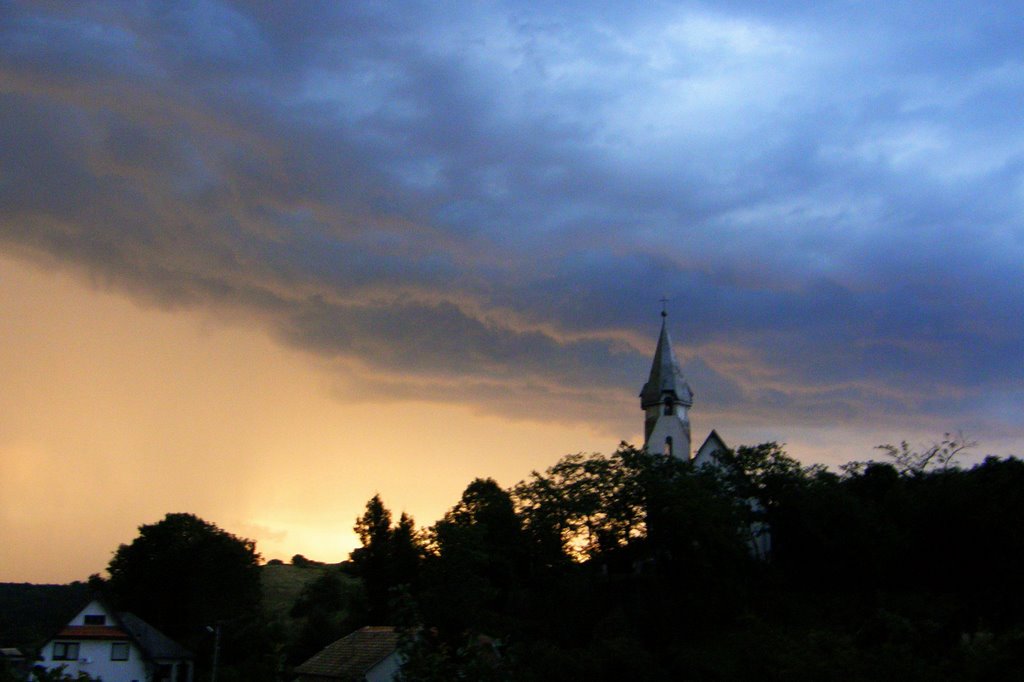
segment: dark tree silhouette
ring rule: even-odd
[[[192,514],[173,512],[157,523],[140,526],[138,537],[129,544],[120,546],[108,566],[109,579],[106,588],[108,596],[118,609],[132,612],[197,653],[197,664],[203,667],[210,659],[212,642],[206,627],[221,624],[221,679],[246,679],[254,682],[272,678],[276,664],[262,608],[259,557],[253,541],[236,536]]]
[[[643,537],[646,531],[645,504],[642,480],[644,469],[655,461],[651,456],[623,444],[612,456],[575,454],[566,456],[543,473],[532,472],[530,478],[514,487],[514,495],[528,531],[552,564],[562,558],[594,558],[609,550],[624,547],[637,538]]]
[[[474,479],[454,506],[426,534],[428,552],[417,584],[404,595],[406,671],[406,680],[475,679],[813,680],[1013,680],[1024,667],[1024,601],[1019,585],[1024,556],[1024,461],[991,458],[967,471],[955,466],[959,444],[947,440],[920,454],[898,445],[895,463],[853,463],[834,473],[821,466],[804,467],[773,442],[721,453],[719,465],[705,467],[624,446],[611,455],[570,455],[506,492],[492,479]],[[382,505],[375,505],[361,523],[367,540],[398,537]],[[749,544],[751,523],[770,524],[774,549],[765,561],[755,557]]]
[[[362,579],[367,592],[368,608],[367,618],[371,623],[385,624],[390,622],[392,613],[391,602],[395,588],[401,585],[409,585],[416,582],[422,560],[423,550],[418,540],[413,519],[403,512],[397,525],[393,526],[391,513],[384,505],[379,493],[367,502],[363,515],[356,519],[354,529],[362,544],[350,554],[352,572]]]
[[[261,599],[258,555],[253,541],[238,537],[189,513],[171,513],[158,523],[140,526],[138,537],[129,544],[120,546],[108,566],[108,588],[110,596],[119,607],[133,612],[174,638],[191,640],[207,626],[217,621],[249,616],[259,609]]]
[[[343,576],[339,568],[333,567],[325,570],[322,575],[305,586],[288,614],[298,623],[293,639],[289,643],[287,655],[289,662],[296,664],[305,660],[332,642],[350,632],[357,627],[364,608],[361,591],[352,589],[348,582],[356,582],[351,578]]]

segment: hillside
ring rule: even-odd
[[[317,565],[299,566],[288,564],[268,564],[260,567],[264,612],[272,619],[287,619],[293,605],[305,586],[319,578],[329,569],[335,569],[337,565]]]
[[[0,583],[0,646],[30,650],[38,647],[74,615],[84,604],[88,598],[90,590],[87,584],[78,582],[65,585],[40,585],[24,583]]]
[[[19,583],[0,583],[0,645],[28,649],[37,647],[70,618],[88,599],[90,590],[87,584],[79,581],[63,585]],[[336,569],[337,565],[317,565],[299,566],[283,564],[261,566],[261,578],[264,610],[269,618],[289,623],[289,612],[305,586],[319,578],[329,569]]]

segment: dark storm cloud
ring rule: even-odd
[[[631,398],[643,376],[650,348],[631,345],[656,335],[656,299],[669,295],[673,328],[698,395],[716,410],[744,410],[780,422],[829,423],[925,410],[944,419],[995,423],[1019,434],[1024,424],[1001,408],[1024,386],[1024,211],[1024,133],[1018,123],[1024,76],[1017,40],[1023,19],[996,4],[752,3],[657,5],[645,10],[614,4],[566,4],[546,11],[526,4],[306,4],[193,2],[5,6],[0,27],[0,238],[11,251],[70,261],[105,282],[166,305],[217,306],[254,316],[286,342],[321,355],[350,360],[382,376],[366,394],[385,393],[406,374],[424,399],[477,400],[487,409],[538,415],[562,399],[598,400],[610,391]]]

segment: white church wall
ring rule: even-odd
[[[689,424],[681,420],[677,415],[664,415],[656,422],[647,442],[648,452],[666,455],[666,440],[671,437],[672,449],[671,455],[684,460],[689,459],[690,451],[690,441]]]

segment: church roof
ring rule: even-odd
[[[646,408],[652,405],[662,403],[666,394],[688,406],[692,404],[692,391],[684,378],[673,351],[667,327],[667,316],[662,312],[663,321],[660,334],[650,372],[649,377],[640,394],[642,407]]]

